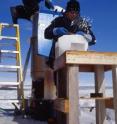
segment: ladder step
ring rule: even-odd
[[[0,68],[7,68],[18,69],[21,67],[19,66],[7,65],[0,65]]]
[[[5,87],[10,86],[8,87],[17,86],[19,85],[19,82],[0,82],[0,87]]]
[[[13,40],[17,40],[18,38],[17,37],[5,36],[0,36],[0,40],[4,39]]]
[[[1,86],[0,89],[2,91],[10,91],[8,90],[13,91],[17,91],[17,86]]]
[[[14,27],[18,26],[18,24],[14,24],[4,23],[0,23],[0,25],[8,27]]]
[[[2,50],[0,50],[1,58],[7,58],[5,57],[14,58],[15,56],[15,62],[14,60],[12,61],[8,59],[8,61],[6,61],[6,59],[3,60],[0,66],[0,70],[4,70],[3,71],[4,72],[17,72],[17,74],[15,74],[16,78],[15,76],[14,81],[10,80],[9,79],[5,81],[6,80],[1,80],[0,85],[0,90],[4,91],[6,93],[8,91],[15,90],[13,91],[14,95],[10,97],[8,96],[7,96],[0,98],[0,105],[4,104],[6,101],[6,105],[9,101],[11,105],[11,102],[14,107],[18,107],[14,105],[17,101],[23,110],[24,108],[24,104],[23,99],[24,101],[23,85],[21,86],[19,85],[23,84],[23,79],[21,63],[20,48],[20,38],[19,25],[15,24],[0,23],[0,39],[1,41],[0,46]],[[10,33],[8,36],[5,34],[4,33],[4,29],[9,29],[7,28],[12,28],[8,31],[12,30],[10,31],[14,30],[15,35],[10,36]],[[8,78],[6,77],[4,76],[4,78]],[[5,54],[8,53],[10,54]],[[18,100],[16,99],[19,98]],[[3,33],[3,37],[2,35]],[[1,73],[2,71],[0,71]],[[15,81],[16,79],[16,83]],[[1,95],[3,95],[2,93]],[[4,95],[6,95],[5,93]]]
[[[1,53],[19,53],[19,51],[7,50],[0,50]]]

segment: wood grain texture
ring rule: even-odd
[[[67,70],[67,76],[68,80],[67,78],[68,87],[67,92],[69,100],[69,108],[68,123],[66,124],[77,124],[75,123],[79,124],[80,123],[79,120],[80,111],[79,106],[79,67],[77,66],[69,66]]]
[[[113,66],[112,70],[113,84],[113,90],[114,102],[113,100],[114,104],[115,116],[115,124],[117,124],[117,66]]]
[[[95,92],[98,93],[103,93],[103,96],[105,96],[105,83],[104,78],[105,80],[104,71],[104,67],[101,65],[97,65],[99,66],[95,66]],[[105,101],[100,100],[96,100],[96,124],[106,124],[105,120],[106,122],[106,114]]]
[[[55,61],[55,70],[59,69],[66,65],[67,64],[77,64],[81,66],[80,69],[80,71],[88,72],[93,71],[95,70],[92,68],[94,68],[93,65],[105,65],[104,69],[107,70],[112,69],[111,65],[117,65],[117,53],[115,52],[97,52],[81,51],[67,51]],[[84,67],[85,64],[86,70]],[[87,67],[88,66],[90,67]]]

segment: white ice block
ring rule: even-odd
[[[84,36],[80,35],[65,35],[61,37],[60,37],[56,43],[55,48],[55,56],[56,58],[65,52],[65,51],[70,50],[85,51],[87,51],[88,47],[88,42],[86,38]]]

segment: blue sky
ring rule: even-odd
[[[98,43],[94,46],[90,48],[93,49],[97,51],[112,51],[116,52],[117,48],[117,1],[115,0],[79,0],[81,7],[81,15],[87,17],[89,17],[92,21],[93,19],[92,28],[96,36],[97,42]],[[5,22],[12,23],[9,8],[11,6],[17,5],[23,2],[20,1],[22,0],[0,0],[0,22]],[[25,43],[28,38],[31,34],[31,30],[28,29],[31,29],[31,22],[26,21],[24,20],[20,20],[19,22],[21,29],[21,42]],[[53,0],[53,3],[56,5],[60,5],[63,7],[65,6],[66,0]],[[44,8],[43,3],[41,3],[40,6],[40,8]],[[25,36],[24,34],[25,31]],[[25,45],[24,46],[25,48]]]
[[[92,29],[95,35],[97,40],[97,44],[96,45],[91,47],[90,49],[97,51],[116,52],[117,50],[117,0],[79,0],[81,7],[81,16],[89,17],[93,22],[92,25]],[[29,39],[31,36],[32,32],[31,28],[32,28],[31,22],[24,20],[19,20],[20,29],[21,39],[22,56],[23,56],[24,59],[26,55],[29,45]],[[21,0],[0,0],[0,22],[11,23],[13,23],[12,22],[9,9],[11,7],[9,6],[14,6],[22,3]],[[63,7],[65,7],[66,0],[53,0],[53,2],[55,5],[59,5]],[[40,5],[41,10],[42,9],[44,9],[44,6],[42,2]],[[24,62],[25,59],[23,60],[23,64]]]

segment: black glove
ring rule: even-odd
[[[89,31],[88,31],[92,38],[92,40],[93,41],[89,42],[89,46],[96,44],[96,39],[92,31],[89,29]]]

